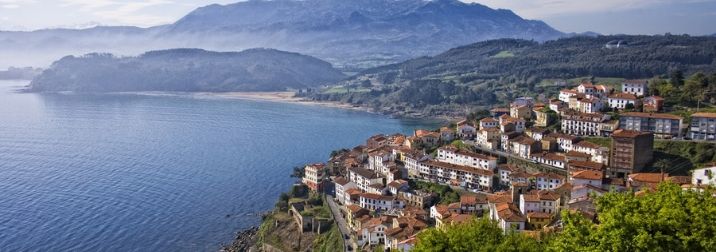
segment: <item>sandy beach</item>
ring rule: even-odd
[[[260,101],[283,102],[290,103],[294,103],[306,105],[312,105],[336,108],[356,110],[361,111],[370,112],[372,111],[368,108],[343,103],[307,100],[306,98],[294,97],[295,93],[288,91],[283,91],[281,92],[236,92],[214,93],[198,93],[198,95],[204,95],[208,96],[232,99],[240,99]]]

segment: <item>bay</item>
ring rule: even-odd
[[[153,96],[134,94],[36,94],[15,92],[17,88],[28,83],[2,81],[0,85],[0,251],[216,251],[222,243],[229,243],[236,231],[259,223],[258,214],[271,208],[280,192],[287,190],[295,180],[289,177],[292,167],[326,160],[331,150],[355,146],[376,133],[410,133],[417,128],[437,126],[435,122],[393,119],[364,112],[296,104],[229,99],[195,98],[181,95]]]

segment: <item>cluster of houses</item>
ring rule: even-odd
[[[663,98],[645,97],[647,85],[645,81],[625,81],[617,94],[608,86],[583,83],[574,89],[561,91],[559,97],[545,104],[530,98],[518,98],[507,108],[491,109],[492,116],[474,122],[462,121],[451,127],[444,127],[436,131],[416,130],[412,136],[398,134],[372,136],[364,144],[331,159],[331,163],[342,168],[342,174],[326,178],[324,164],[308,165],[302,182],[313,190],[320,191],[328,182],[333,185],[335,198],[358,246],[365,247],[383,246],[391,250],[409,250],[416,240],[416,234],[430,226],[440,228],[476,218],[488,218],[495,221],[506,232],[544,232],[558,228],[559,212],[564,209],[578,211],[591,219],[597,215],[592,198],[612,190],[640,190],[654,187],[662,181],[672,181],[687,187],[698,187],[716,183],[716,166],[694,171],[693,177],[673,176],[662,173],[642,173],[652,161],[654,138],[681,138],[682,118],[673,115],[658,113],[663,105]],[[689,134],[694,139],[714,140],[716,114],[698,113],[693,115]],[[411,187],[411,181],[422,181],[450,186],[461,191],[460,201],[437,205],[438,194]],[[605,108],[626,109],[642,105],[645,112],[622,112],[616,120],[601,112]],[[604,146],[588,141],[587,136],[609,136],[610,146]],[[560,121],[561,127],[551,130],[546,128]],[[460,148],[451,144],[455,140],[463,140]]]

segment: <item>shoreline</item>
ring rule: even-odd
[[[193,93],[197,95],[230,99],[237,99],[257,101],[264,101],[286,103],[290,103],[317,106],[321,106],[331,108],[336,108],[353,110],[371,113],[377,113],[365,107],[342,103],[337,102],[319,101],[310,100],[294,96],[296,92],[286,91],[268,91],[266,92],[226,92],[222,93],[218,92],[205,92]]]

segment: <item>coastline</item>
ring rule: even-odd
[[[206,96],[230,99],[238,99],[258,101],[280,102],[285,103],[292,103],[306,105],[322,106],[324,107],[346,109],[354,110],[372,113],[376,113],[369,108],[336,102],[316,101],[298,97],[295,97],[295,92],[287,91],[268,91],[266,92],[226,92],[222,93],[214,92],[200,92],[195,94],[199,96]]]

